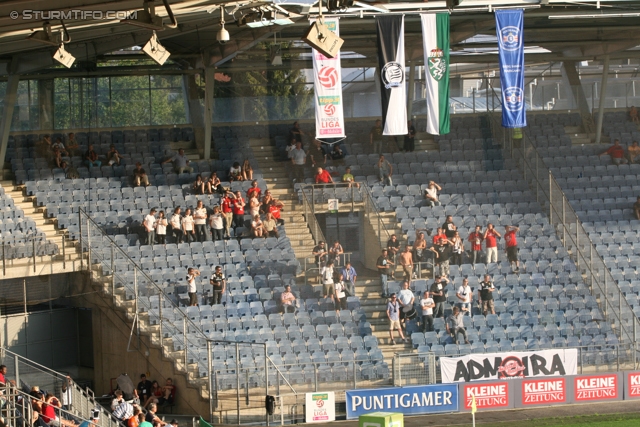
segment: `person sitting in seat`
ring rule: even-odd
[[[259,215],[254,215],[253,219],[251,222],[252,236],[255,237],[266,237],[266,235],[263,224],[261,220]]]
[[[287,284],[284,291],[280,297],[283,310],[284,313],[295,313],[296,309],[295,303],[296,299],[295,295],[291,291],[291,286]]]
[[[106,157],[107,159],[107,164],[111,166],[111,165],[115,164],[119,166],[121,161],[120,153],[118,151],[115,147],[115,145],[111,144],[108,152]]]
[[[162,164],[167,164],[165,163],[173,162],[175,172],[178,174],[185,173],[193,173],[193,167],[189,166],[190,161],[184,153],[184,149],[180,148],[177,154],[170,158],[162,162]]]
[[[240,165],[239,162],[234,162],[229,171],[229,180],[230,182],[239,181],[243,181],[242,170]]]
[[[242,165],[241,171],[242,171],[243,180],[248,181],[254,180],[253,179],[253,170],[251,165],[248,159],[245,159]]]
[[[135,169],[133,170],[134,186],[137,187],[141,185],[143,185],[146,187],[150,185],[148,177],[140,162],[137,162],[136,165]]]
[[[212,172],[206,184],[206,189],[209,194],[217,193],[220,194],[224,194],[224,190],[221,184],[221,181],[218,176],[216,172]]]
[[[625,164],[629,161],[625,158],[625,154],[624,147],[620,146],[620,142],[618,139],[614,139],[614,144],[605,151],[599,154],[600,157],[606,154],[610,156],[612,163],[616,165]]]
[[[89,145],[87,150],[84,155],[84,161],[88,168],[91,169],[95,166],[96,167],[101,167],[101,163],[102,164],[100,160],[98,160],[98,156],[94,149],[93,145]]]
[[[195,194],[205,194],[205,192],[206,184],[201,175],[202,174],[198,174],[195,181],[192,186],[192,188]]]

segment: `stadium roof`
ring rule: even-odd
[[[555,0],[461,0],[451,11],[451,33],[452,63],[497,63],[494,13],[495,8],[525,8],[524,39],[528,51],[525,58],[528,63],[540,63],[567,60],[577,61],[602,59],[605,54],[613,59],[639,57],[640,23],[640,2],[617,0],[583,0],[579,2]],[[224,1],[210,0],[166,0],[177,22],[174,26],[162,0],[155,1],[155,14],[163,19],[165,29],[156,32],[161,43],[172,55],[165,67],[192,69],[214,66],[222,70],[270,67],[268,44],[284,42],[285,68],[310,68],[309,55],[290,55],[308,53],[310,48],[299,40],[309,24],[308,18],[317,16],[317,3],[309,4],[312,0],[286,0],[273,2],[260,0]],[[55,46],[32,40],[37,38],[69,40],[64,47],[78,59],[77,64],[89,63],[122,56],[145,58],[143,53],[130,48],[144,46],[154,31],[150,29],[121,22],[134,11],[142,16],[143,0],[11,0],[0,3],[0,77],[15,73],[23,75],[60,67],[52,58]],[[373,66],[376,62],[375,15],[405,13],[405,27],[407,59],[415,64],[422,63],[422,44],[419,12],[448,11],[445,1],[401,1],[377,2],[358,0],[341,11],[341,37],[345,39],[342,51],[352,53],[343,57],[343,67]],[[229,43],[221,44],[216,40],[223,9],[230,38]],[[28,37],[44,28],[45,23],[50,26],[50,36],[41,33]],[[274,13],[280,21],[272,23]]]

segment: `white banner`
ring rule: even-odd
[[[314,393],[306,393],[306,397],[305,401],[306,405],[306,414],[305,418],[307,423],[335,421],[335,396],[334,392],[316,392]]]
[[[328,58],[316,50],[312,48],[315,98],[316,138],[321,140],[324,138],[336,138],[345,137],[341,73],[340,53],[338,53],[335,58]],[[339,18],[324,18],[325,25],[339,37]]]
[[[533,378],[540,377],[577,375],[577,349],[552,349],[527,352],[515,352],[475,354],[459,357],[440,357],[442,382],[447,383],[477,381],[497,379]]]

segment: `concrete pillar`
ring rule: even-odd
[[[570,108],[576,108],[579,110],[585,132],[589,133],[593,133],[596,131],[592,113],[586,98],[577,69],[577,63],[574,61],[567,61],[565,60],[561,69],[562,71],[563,79],[566,83],[565,95],[570,101],[572,105]]]
[[[596,136],[595,143],[598,144],[601,142],[601,138],[604,112],[608,82],[609,67],[610,59],[609,55],[606,55],[604,59],[603,66],[603,70],[601,87],[598,114],[596,126]]]
[[[54,127],[54,79],[42,79],[37,81],[38,87],[39,116],[40,130],[52,130]]]
[[[6,156],[8,141],[15,104],[18,85],[20,78],[19,74],[10,74],[7,81],[6,87],[6,91],[3,106],[2,114],[0,118],[0,158],[4,164]]]
[[[212,131],[212,120],[214,100],[215,67],[209,66],[205,68],[205,88],[204,111],[203,123],[204,129],[204,159],[210,159],[211,155]]]
[[[204,115],[203,108],[200,101],[202,97],[200,88],[196,82],[196,74],[183,75],[183,77],[186,81],[186,85],[188,90],[188,109],[190,116],[190,121],[194,130],[194,136],[196,147],[202,154],[204,147]]]

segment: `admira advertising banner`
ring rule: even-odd
[[[529,352],[514,352],[479,354],[473,354],[460,357],[448,358],[444,357],[440,358],[442,379],[443,383],[465,382],[498,379],[532,378],[554,376],[577,375],[577,349],[558,349],[556,350],[544,350]]]
[[[458,411],[458,385],[446,385],[440,384],[438,385],[418,386],[376,389],[362,389],[346,391],[347,419],[352,419],[373,412],[390,412],[401,413],[405,415],[426,414]]]

